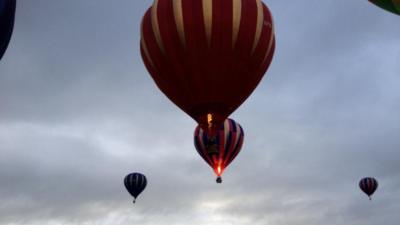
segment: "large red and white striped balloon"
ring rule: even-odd
[[[155,0],[153,4],[145,14],[142,21],[141,52],[144,63],[158,87],[168,98],[194,119],[204,128],[208,126],[218,128],[229,115],[241,105],[257,86],[270,64],[272,59],[275,47],[274,27],[271,14],[266,5],[259,0]]]

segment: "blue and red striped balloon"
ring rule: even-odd
[[[215,135],[212,135],[202,129],[200,125],[196,127],[194,135],[194,143],[197,151],[200,155],[213,169],[215,173],[218,177],[217,180],[217,184],[222,182],[221,176],[226,167],[230,164],[240,151],[242,146],[244,137],[244,133],[242,127],[232,119],[228,119],[224,121],[223,126],[220,126]]]
[[[359,186],[360,188],[364,193],[368,195],[368,196],[371,201],[371,195],[375,192],[378,187],[378,183],[376,179],[372,177],[366,177],[362,179],[361,179],[359,183]]]

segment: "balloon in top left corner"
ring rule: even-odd
[[[1,60],[6,50],[12,34],[14,23],[15,12],[16,6],[16,0],[0,0],[0,60]]]

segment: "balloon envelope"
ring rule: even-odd
[[[141,54],[145,65],[159,89],[173,102],[200,124],[204,128],[209,126],[217,129],[229,115],[241,105],[257,86],[270,64],[272,59],[275,47],[275,41],[272,17],[270,12],[266,5],[259,0],[173,0],[155,0],[153,4],[145,14],[142,21]]]
[[[400,15],[400,0],[368,0],[372,3],[386,10],[396,14],[399,15]]]
[[[14,24],[15,11],[16,5],[16,0],[0,0],[0,60],[1,60],[6,50],[9,43],[11,37]]]
[[[194,143],[197,151],[200,155],[213,169],[215,173],[218,177],[217,182],[219,183],[222,181],[220,177],[225,169],[233,160],[237,156],[241,149],[243,143],[244,137],[244,133],[242,127],[232,119],[227,119],[223,124],[217,131],[215,136],[211,136],[206,132],[199,126],[196,127],[194,134]]]
[[[376,179],[372,177],[366,177],[362,179],[361,179],[359,183],[359,186],[362,191],[371,199],[371,197],[370,196],[375,192],[378,187],[378,183]]]
[[[146,176],[140,173],[131,173],[126,176],[124,180],[124,184],[127,190],[134,198],[134,204],[137,197],[145,188],[147,184],[147,181]]]

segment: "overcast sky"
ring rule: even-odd
[[[277,45],[273,62],[265,77],[252,95],[231,117],[244,126],[245,142],[240,154],[224,173],[224,183],[217,185],[212,171],[196,152],[193,145],[193,131],[197,123],[174,105],[160,92],[143,66],[139,51],[140,20],[152,0],[18,0],[14,33],[8,50],[0,63],[0,225],[40,225],[129,225],[322,225],[398,225],[400,209],[400,25],[400,17],[380,9],[364,0],[264,0],[274,16]],[[146,174],[149,184],[134,206],[123,185],[124,175],[136,171]],[[365,176],[376,176],[380,185],[371,202],[358,188],[358,181]]]

